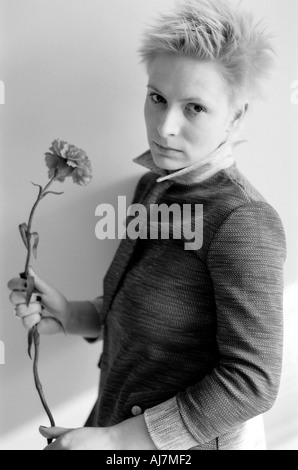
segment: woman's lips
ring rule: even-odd
[[[180,153],[182,152],[181,150],[169,147],[164,147],[161,145],[155,142],[154,141],[154,145],[158,152],[163,154],[168,155]]]

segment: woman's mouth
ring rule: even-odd
[[[155,148],[158,152],[163,154],[166,155],[173,155],[183,152],[180,150],[175,148],[169,147],[165,147],[155,142],[153,142]]]

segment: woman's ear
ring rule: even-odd
[[[242,122],[245,116],[249,106],[248,102],[244,104],[239,108],[238,109],[235,113],[229,124],[227,129],[227,133],[229,133],[231,130],[237,128],[235,127],[240,127],[240,125]]]

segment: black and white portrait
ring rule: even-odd
[[[242,450],[298,450],[297,360],[298,303],[297,184],[298,117],[297,0],[86,0],[0,0],[0,148],[1,152],[0,313],[0,450],[88,450],[135,451]]]

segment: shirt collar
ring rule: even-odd
[[[159,183],[165,180],[171,180],[183,184],[190,185],[195,183],[199,183],[211,177],[221,170],[228,168],[234,164],[235,160],[234,161],[233,151],[234,147],[245,141],[233,141],[229,139],[218,147],[218,148],[199,161],[189,166],[171,173],[170,174],[165,170],[157,166],[154,161],[150,150],[148,150],[139,156],[133,159],[134,162],[149,169],[160,176],[157,178],[156,182]]]

